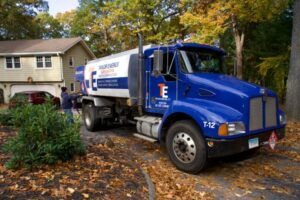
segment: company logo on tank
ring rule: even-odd
[[[102,69],[115,68],[119,66],[119,62],[113,62],[115,63],[110,63],[101,65],[97,68]]]
[[[100,72],[98,77],[101,78],[111,76],[109,77],[117,76],[117,72],[115,72],[115,68],[119,67],[119,62],[113,62],[115,63],[110,63],[102,65],[99,66],[98,69],[99,67],[99,72]]]

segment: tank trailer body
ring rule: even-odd
[[[191,173],[197,173],[204,168],[209,158],[220,157],[258,149],[262,145],[269,144],[272,149],[278,140],[283,138],[286,121],[285,113],[278,108],[278,98],[273,91],[238,79],[234,77],[223,74],[224,70],[223,59],[226,54],[223,50],[215,47],[193,43],[181,43],[164,46],[143,46],[141,41],[138,48],[91,61],[85,66],[77,69],[76,76],[81,83],[81,90],[84,95],[82,99],[84,122],[88,130],[93,131],[100,127],[116,123],[135,123],[137,130],[136,136],[149,141],[165,144],[171,161],[181,170]]]

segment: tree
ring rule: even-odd
[[[295,0],[294,3],[294,11],[293,22],[292,43],[290,61],[290,65],[287,83],[287,101],[286,105],[287,113],[290,119],[298,121],[300,121],[300,101],[299,103],[300,97],[300,56],[299,58],[300,52],[300,37],[299,39],[300,31],[300,0]]]
[[[34,19],[37,14],[37,11],[48,11],[48,3],[43,0],[0,0],[0,40],[6,40],[36,38],[40,37],[38,31],[37,33],[37,28],[38,24],[36,24]]]
[[[70,10],[72,11],[67,11],[63,13],[57,13],[55,17],[56,21],[57,19],[59,23],[60,23],[63,28],[64,32],[64,37],[74,36],[72,34],[71,36],[71,31],[74,21],[75,16],[76,14],[76,10]],[[76,34],[75,36],[77,36]]]
[[[247,28],[245,32],[247,36],[244,46],[244,79],[253,82],[261,84],[266,87],[276,91],[281,104],[285,101],[286,86],[286,82],[288,74],[292,28],[292,16],[293,16],[291,4],[281,15],[271,20],[254,24],[250,24]]]
[[[143,35],[146,43],[157,43],[166,42],[173,38],[181,38],[185,35],[184,28],[179,22],[179,15],[183,9],[179,5],[179,0],[155,0],[151,1],[145,0],[127,0],[103,1],[81,0],[78,11],[77,11],[71,31],[71,34],[81,35],[82,37],[87,39],[98,56],[105,55],[136,47],[137,45],[136,33],[140,31]]]
[[[238,0],[205,0],[195,1],[191,4],[189,0],[184,0],[182,4],[187,4],[190,8],[181,18],[181,23],[188,27],[190,32],[195,34],[192,40],[212,44],[218,41],[223,34],[229,29],[230,29],[233,35],[235,43],[235,48],[237,71],[238,78],[243,78],[243,55],[245,36],[245,28],[251,23],[256,23],[269,20],[281,13],[287,6],[290,0],[264,0],[260,1],[254,0],[246,0],[242,1]]]
[[[60,38],[66,35],[64,31],[64,27],[63,26],[57,19],[50,15],[46,12],[40,12],[35,18],[35,20],[39,27],[39,34],[43,39],[56,38]]]

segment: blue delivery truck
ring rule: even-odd
[[[165,145],[170,159],[178,169],[191,173],[198,173],[203,169],[209,159],[231,155],[256,149],[268,143],[272,149],[278,140],[283,139],[286,120],[284,112],[278,108],[278,97],[273,91],[238,79],[224,74],[224,57],[226,53],[221,49],[211,46],[194,43],[179,43],[171,45],[143,46],[142,38],[139,34],[139,48],[90,61],[86,66],[77,69],[76,76],[81,83],[83,114],[83,118],[86,128],[91,131],[108,125],[117,123],[121,124],[130,123],[136,124],[137,132],[134,136],[153,142],[159,142]]]

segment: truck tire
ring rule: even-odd
[[[92,131],[96,131],[98,129],[100,120],[96,117],[96,109],[93,103],[88,103],[90,104],[85,104],[83,107],[83,120],[85,125],[87,129],[87,130]]]
[[[190,120],[183,120],[177,122],[170,127],[167,133],[166,140],[166,146],[169,157],[176,167],[181,170],[189,173],[196,174],[200,172],[201,170],[205,168],[207,161],[207,154],[205,142],[200,130],[194,122]]]

